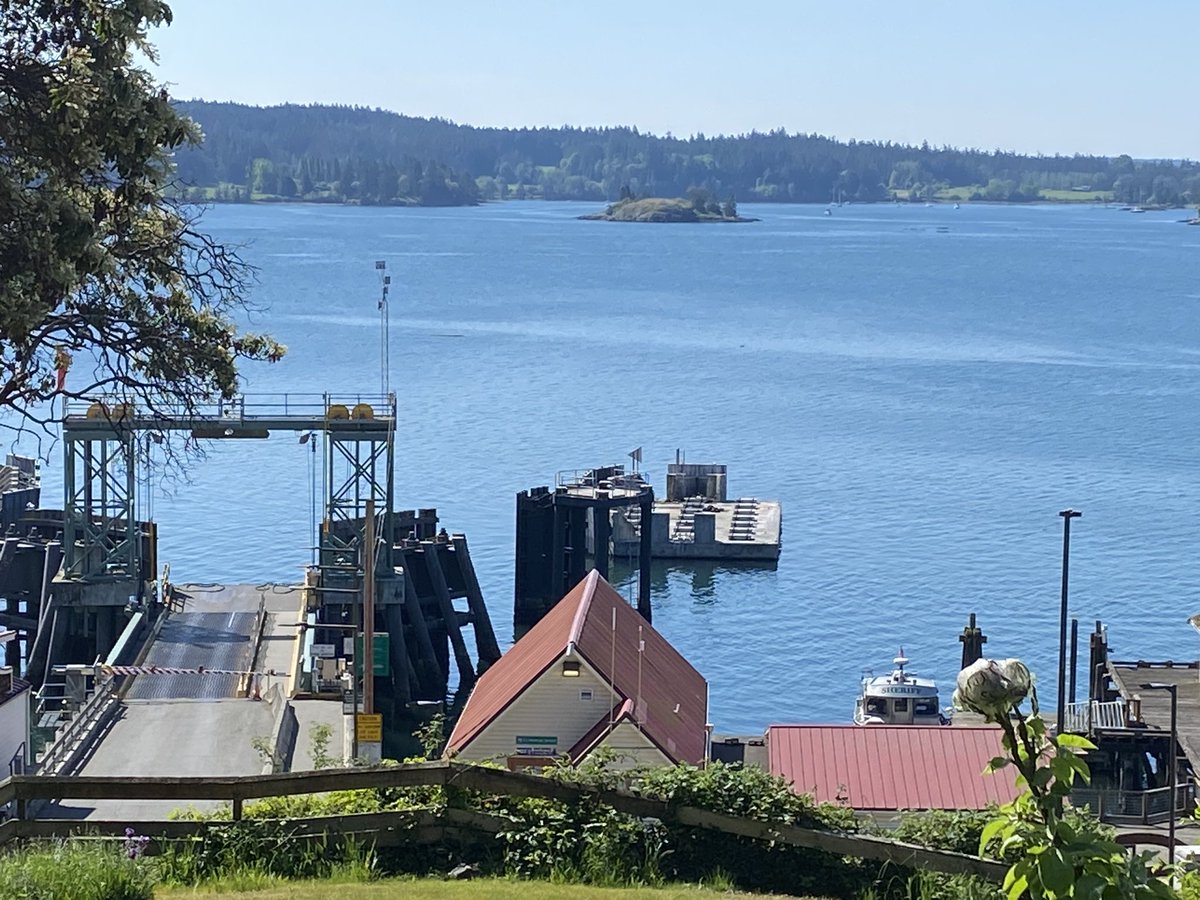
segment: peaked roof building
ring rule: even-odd
[[[707,682],[599,573],[593,570],[546,614],[544,618],[480,677],[448,742],[446,755],[477,759],[508,758],[513,766],[525,758],[557,757],[566,753],[575,764],[604,744],[644,762],[703,764],[708,755]]]

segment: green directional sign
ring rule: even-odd
[[[552,757],[557,755],[558,736],[528,736],[520,735],[515,738],[516,754],[520,756],[541,756]]]
[[[376,632],[373,636],[372,646],[373,664],[373,674],[387,676],[390,672],[390,638],[388,632]],[[362,659],[363,653],[363,637],[360,633],[355,639],[355,665],[356,673],[360,678],[362,674],[362,667],[358,661]]]

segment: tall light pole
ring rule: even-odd
[[[1170,744],[1168,758],[1168,781],[1170,797],[1169,808],[1168,831],[1169,846],[1168,851],[1168,865],[1175,865],[1175,843],[1177,788],[1177,685],[1173,683],[1146,683],[1141,685],[1142,689],[1165,690],[1170,693]]]
[[[387,398],[390,388],[390,313],[388,300],[391,278],[386,272],[386,261],[378,259],[375,263],[375,269],[379,272],[381,291],[378,307],[380,314],[380,341],[381,393],[383,398]]]
[[[1063,519],[1062,582],[1061,586],[1059,655],[1057,679],[1057,731],[1060,735],[1064,730],[1067,629],[1068,613],[1068,591],[1070,524],[1072,518],[1081,517],[1081,512],[1069,508],[1058,513]]]

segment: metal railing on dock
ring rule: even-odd
[[[1069,733],[1084,734],[1092,734],[1101,729],[1121,729],[1127,727],[1127,714],[1125,701],[1121,699],[1109,701],[1088,701],[1066,704],[1064,708],[1064,730]]]
[[[68,403],[64,400],[64,417],[71,426],[86,423],[119,423],[138,428],[184,429],[207,425],[258,425],[263,427],[308,429],[321,427],[330,422],[358,422],[376,420],[394,420],[396,413],[396,394],[314,393],[264,393],[240,395],[228,400],[221,399],[190,404],[162,404],[150,409],[141,409],[119,396],[99,395]]]
[[[1150,824],[1166,821],[1170,816],[1170,787],[1165,787],[1139,791],[1128,791],[1100,788],[1083,787],[1072,790],[1070,797],[1071,806],[1086,807],[1103,822]],[[1179,784],[1176,789],[1175,814],[1179,816],[1189,813],[1195,806],[1195,789],[1193,784]]]

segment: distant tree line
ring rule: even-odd
[[[1029,156],[1008,152],[871,141],[840,142],[827,137],[775,131],[713,137],[700,134],[687,138],[642,134],[635,128],[481,128],[357,107],[288,105],[264,108],[190,100],[177,106],[200,124],[206,136],[203,146],[178,153],[180,179],[193,191],[219,199],[247,199],[251,195],[343,202],[454,205],[494,199],[618,200],[623,186],[636,196],[684,197],[699,189],[714,197],[738,196],[741,200],[795,202],[925,200],[955,188],[967,191],[960,199],[1023,201],[1042,199],[1044,191],[1110,192],[1118,202],[1172,206],[1200,202],[1200,165],[1190,162],[1133,160],[1128,156]]]

